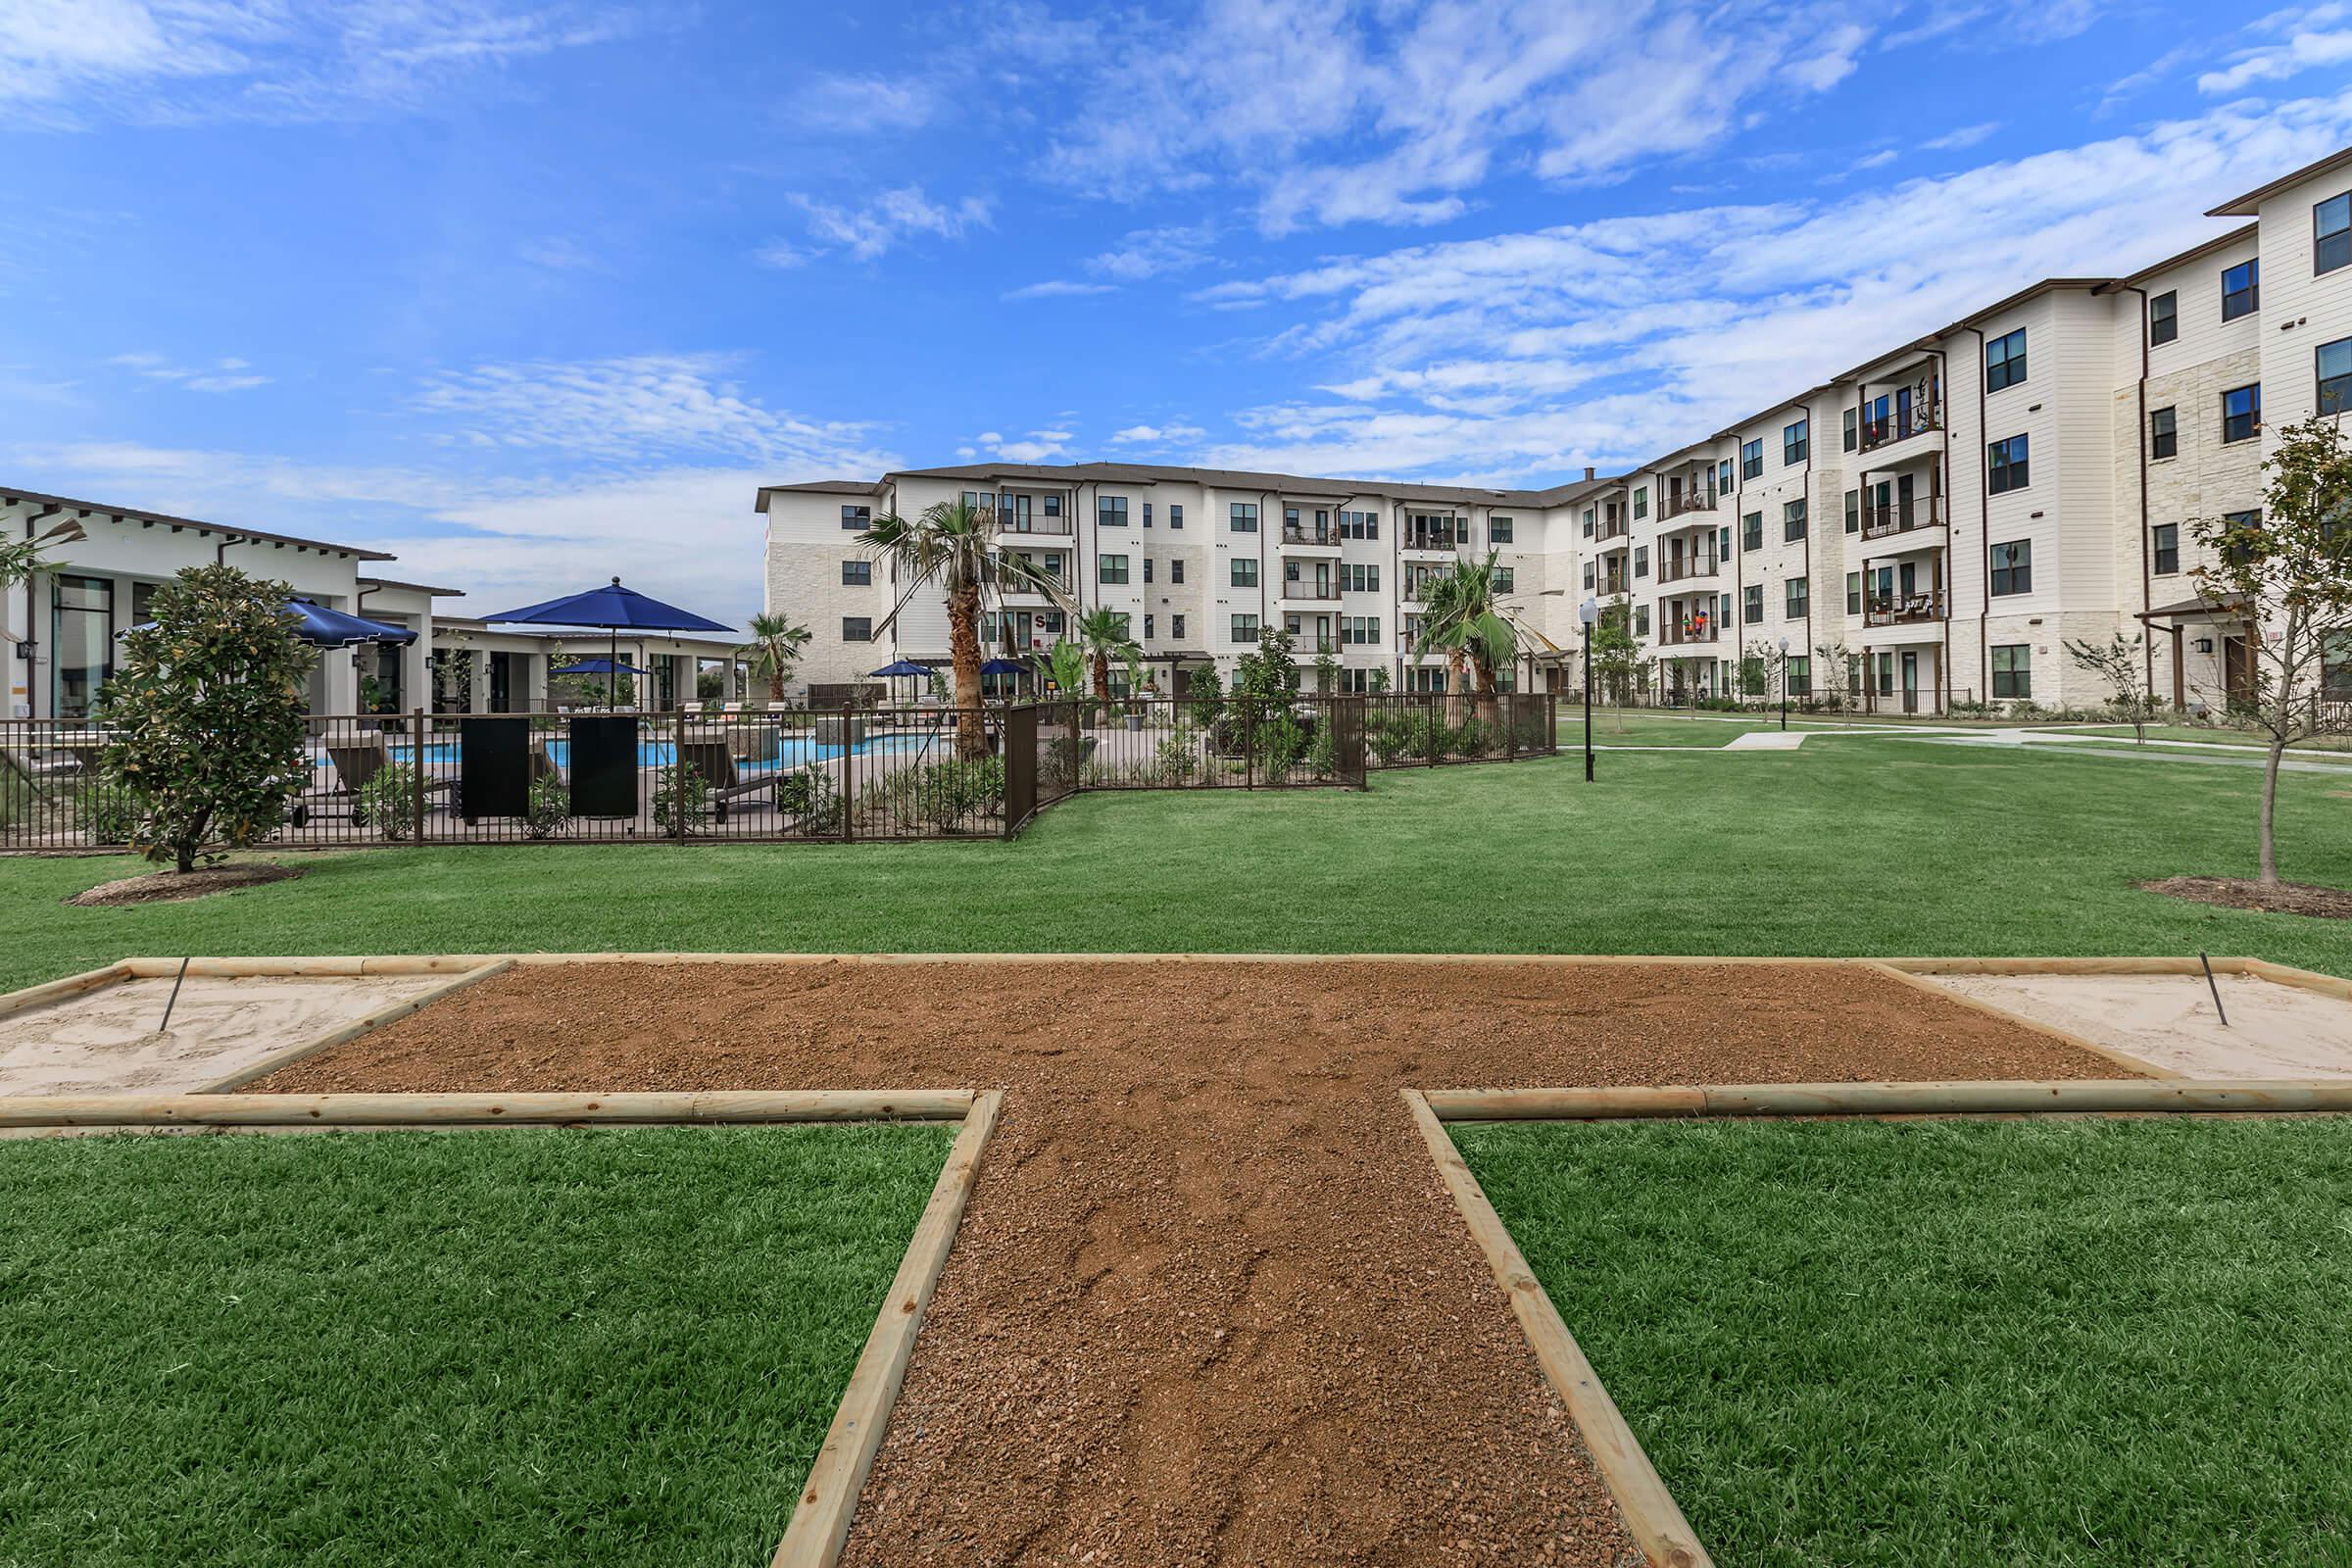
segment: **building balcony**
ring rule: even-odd
[[[999,539],[1023,539],[1035,537],[1070,538],[1075,533],[1070,518],[1055,516],[1020,516],[999,512],[992,525]]]
[[[1871,596],[1865,603],[1865,624],[1874,627],[1936,623],[1948,619],[1948,603],[1940,596],[1931,593],[1921,593],[1908,596]]]
[[[1466,536],[1446,531],[1431,531],[1418,533],[1407,533],[1400,537],[1400,549],[1409,552],[1454,553],[1460,545],[1467,542]]]
[[[1717,498],[1712,494],[1704,491],[1695,493],[1670,494],[1664,499],[1660,513],[1661,520],[1668,520],[1692,513],[1713,513],[1717,507]]]
[[[1876,452],[1930,434],[1939,438],[1934,445],[1939,447],[1943,426],[1942,409],[1939,404],[1916,406],[1884,416],[1863,417],[1859,423],[1859,450],[1865,453]]]
[[[1614,521],[1604,520],[1598,524],[1595,537],[1601,541],[1627,538],[1630,531],[1630,524],[1622,518]]]
[[[1285,602],[1336,602],[1342,597],[1338,584],[1301,581],[1286,581],[1281,585],[1280,598]]]
[[[1943,528],[1947,521],[1943,497],[1927,497],[1886,506],[1863,507],[1860,515],[1861,537],[1868,542],[1927,530]],[[1928,548],[1939,540],[1919,542],[1906,548]]]
[[[1714,645],[1722,641],[1721,629],[1711,616],[1702,623],[1694,616],[1680,619],[1662,618],[1655,640],[1660,646]]]
[[[1661,584],[1690,579],[1712,579],[1722,575],[1723,564],[1719,558],[1703,557],[1678,560],[1667,558],[1659,563],[1657,578]]]
[[[1621,596],[1630,592],[1630,578],[1622,574],[1609,574],[1597,579],[1598,586],[1592,591],[1600,597]]]
[[[1294,526],[1286,524],[1281,531],[1281,543],[1287,546],[1339,549],[1342,543],[1342,538],[1337,528],[1332,526],[1318,527],[1310,523]]]

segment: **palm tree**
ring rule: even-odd
[[[750,671],[755,679],[763,679],[768,683],[772,701],[781,704],[785,695],[784,689],[812,633],[781,612],[754,614],[749,626],[754,640],[737,651],[750,658]]]
[[[1425,607],[1416,654],[1445,650],[1459,685],[1464,672],[1475,673],[1478,716],[1482,722],[1494,722],[1497,711],[1495,669],[1517,660],[1518,635],[1500,588],[1496,552],[1490,551],[1483,562],[1457,560],[1451,569],[1432,581],[1424,595]]]
[[[999,555],[990,542],[996,526],[996,512],[960,500],[937,503],[912,521],[890,513],[875,518],[858,540],[872,556],[889,561],[902,593],[889,615],[873,630],[887,629],[917,593],[935,587],[945,594],[956,710],[973,717],[956,722],[957,755],[965,760],[990,756],[989,738],[977,718],[982,707],[978,626],[984,592],[1010,589],[1043,593],[1070,613],[1077,608],[1058,581],[1016,556]]]
[[[1132,671],[1142,659],[1142,649],[1130,636],[1130,616],[1125,612],[1097,609],[1078,615],[1073,624],[1077,642],[1091,662],[1096,699],[1107,712],[1111,698],[1109,683],[1110,661],[1114,658]]]

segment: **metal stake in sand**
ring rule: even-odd
[[[2211,992],[2222,1026],[2229,1027],[2227,1017],[2218,990],[2218,986],[2209,958],[2202,949],[2199,954],[2200,961]]]
[[[192,956],[183,956],[180,964],[161,1021],[156,1032],[160,1035],[169,1033],[169,1022]]]

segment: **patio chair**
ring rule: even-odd
[[[328,742],[324,748],[337,775],[338,784],[318,793],[328,799],[348,799],[351,804],[351,820],[357,824],[362,817],[357,798],[390,763],[389,753],[381,739],[358,742]],[[429,806],[454,809],[460,805],[458,780],[427,778],[422,786]],[[295,825],[300,827],[308,815],[306,807],[298,805]]]
[[[726,821],[732,803],[762,791],[768,793],[767,801],[748,803],[773,807],[776,773],[770,772],[747,776],[738,767],[730,746],[724,741],[685,741],[681,749],[681,761],[694,768],[704,781],[715,823]]]

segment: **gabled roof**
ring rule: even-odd
[[[26,503],[179,529],[193,529],[203,536],[218,532],[238,541],[253,541],[318,551],[363,561],[389,561],[397,559],[393,554],[346,545],[268,532],[239,525],[211,522],[141,510],[23,490],[0,490],[0,505]]]
[[[435,597],[466,597],[465,591],[453,588],[404,581],[376,576],[363,575],[358,580],[362,585],[419,593]]]
[[[2352,165],[2352,148],[2344,148],[2209,211],[2207,217],[2258,217],[2261,204],[2270,197],[2304,181]]]
[[[862,495],[871,495],[881,488],[878,481],[849,479],[829,479],[797,483],[760,486],[756,501],[756,510],[764,510],[766,496],[775,493],[825,493]]]

